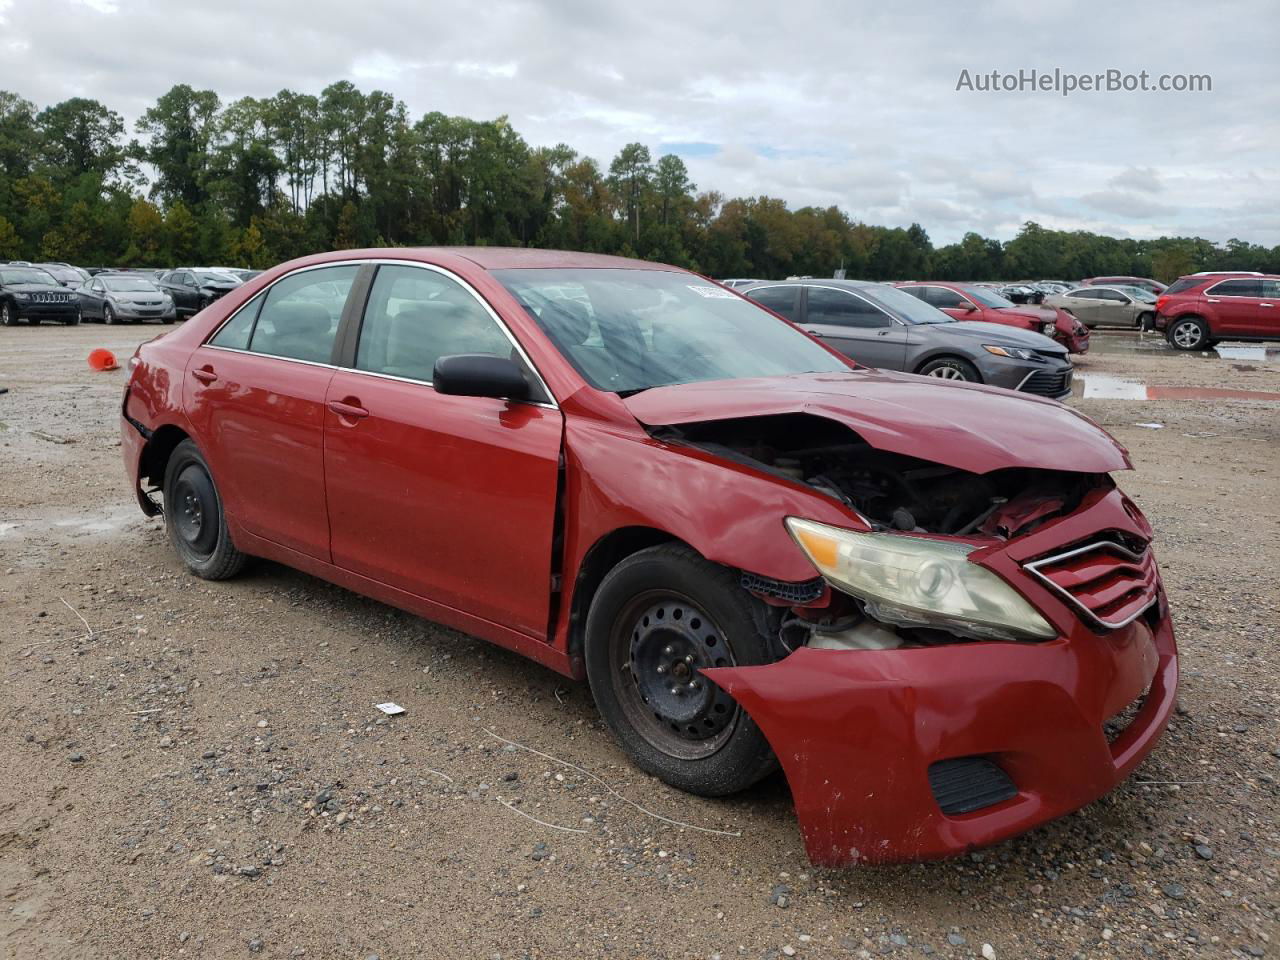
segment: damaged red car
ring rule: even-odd
[[[741,791],[782,766],[811,860],[828,866],[942,857],[998,841],[1088,804],[1125,778],[1157,742],[1174,704],[1178,672],[1174,636],[1146,519],[1110,476],[1131,466],[1125,450],[1091,421],[1059,403],[989,387],[862,369],[740,295],[680,269],[597,255],[509,249],[398,249],[328,253],[280,265],[135,353],[122,410],[123,457],[144,513],[163,513],[168,536],[186,567],[209,580],[234,576],[251,556],[271,559],[509,648],[589,685],[602,716],[636,765],[684,791],[713,796]]]
[[[975,284],[912,281],[897,283],[897,287],[961,321],[976,321],[1005,324],[1041,333],[1057,341],[1072,354],[1088,353],[1090,330],[1075,316],[1063,308],[1030,304],[1016,304],[992,290]]]

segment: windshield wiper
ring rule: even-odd
[[[644,386],[616,391],[617,396],[622,399],[626,399],[652,388],[649,386]]]

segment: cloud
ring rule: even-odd
[[[1143,0],[1107,8],[1107,30],[1086,30],[1078,3],[998,0],[982,5],[929,2],[893,5],[796,0],[782,6],[762,0],[650,0],[644,5],[594,0],[432,0],[365,0],[354,13],[348,0],[224,0],[175,7],[164,0],[0,0],[0,85],[45,106],[71,96],[94,96],[133,120],[175,82],[214,89],[226,101],[291,89],[314,93],[338,79],[385,90],[404,100],[414,118],[432,110],[481,118],[503,115],[534,145],[567,143],[604,164],[631,140],[683,155],[698,186],[731,195],[779,195],[793,206],[840,204],[853,218],[904,226],[917,219],[937,242],[954,241],[970,229],[1007,238],[1026,220],[1127,235],[1194,232],[1219,241],[1234,235],[1270,245],[1280,243],[1280,225],[1268,214],[1280,189],[1280,125],[1258,120],[1272,115],[1280,65],[1267,42],[1239,44],[1238,32],[1209,30],[1188,0]],[[1030,68],[1089,74],[1108,70],[1210,73],[1212,93],[956,93],[959,70],[1015,72]],[[1273,0],[1225,0],[1214,12],[1223,23],[1273,22]],[[1134,37],[1150,37],[1157,23],[1160,42],[1134,46]],[[175,41],[174,17],[181,19],[183,41]]]

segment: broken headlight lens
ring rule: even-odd
[[[1057,632],[1022,596],[995,574],[967,559],[975,547],[893,533],[861,533],[791,516],[785,521],[791,535],[830,584],[864,601],[868,613],[879,620],[906,627],[937,627],[975,638],[1004,640],[1051,639]]]

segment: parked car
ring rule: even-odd
[[[236,278],[214,272],[192,268],[180,268],[163,274],[156,281],[158,287],[173,299],[179,317],[193,315],[240,285],[240,281]]]
[[[37,325],[43,321],[49,321],[72,325],[80,323],[79,301],[75,293],[67,290],[47,271],[31,266],[0,266],[0,325],[11,326],[24,319],[29,325]]]
[[[1072,368],[1066,349],[1043,335],[998,324],[961,322],[892,286],[858,281],[811,280],[796,282],[766,282],[743,288],[741,293],[796,324],[834,349],[863,365],[947,379],[981,383],[1058,398],[1070,395]]]
[[[1166,291],[1166,286],[1160,282],[1149,278],[1126,276],[1108,276],[1085,279],[1080,282],[1079,286],[1137,286],[1148,290],[1157,295]]]
[[[730,288],[740,288],[752,284],[762,282],[757,279],[743,278],[734,278],[717,281],[723,285]]]
[[[1151,548],[1152,528],[1109,475],[1132,466],[1124,449],[1084,416],[1058,403],[994,388],[853,367],[846,359],[739,294],[674,267],[596,255],[523,248],[344,250],[285,263],[216,302],[187,325],[140,345],[132,360],[121,422],[124,462],[144,513],[163,513],[170,543],[192,573],[213,581],[240,573],[248,555],[269,558],[505,646],[588,684],[604,719],[636,765],[680,789],[711,796],[736,792],[783,766],[812,861],[828,865],[927,858],[967,852],[1076,810],[1117,785],[1153,748],[1175,705],[1178,666],[1171,616]],[[1132,706],[1124,732],[1108,734],[1106,721]]]
[[[99,274],[82,284],[77,290],[84,320],[100,320],[107,324],[122,322],[139,322],[154,318],[165,324],[172,324],[176,318],[176,308],[173,298],[144,276],[132,274]]]
[[[1040,304],[1044,298],[1044,293],[1027,284],[1007,284],[999,288],[997,293],[1012,304]]]
[[[83,269],[64,263],[42,263],[35,265],[53,276],[62,285],[69,288],[77,287],[89,278],[89,274]]]
[[[231,275],[241,282],[245,282],[258,276],[265,272],[264,270],[244,269],[235,269],[230,271]]]
[[[1223,339],[1250,341],[1280,341],[1280,275],[1224,273],[1219,274],[1198,274],[1179,278],[1156,301],[1154,327],[1164,332],[1171,346],[1180,351],[1206,349]]]
[[[903,290],[957,319],[1007,324],[1051,336],[1074,354],[1087,353],[1089,342],[1089,331],[1079,320],[1059,308],[1030,305],[1016,305],[1004,297],[976,285],[933,281],[899,284],[898,288]]]
[[[1064,293],[1048,297],[1044,304],[1065,310],[1081,321],[1090,329],[1103,325],[1131,328],[1149,328],[1155,317],[1156,295],[1141,287],[1111,286],[1091,286],[1077,288]]]

